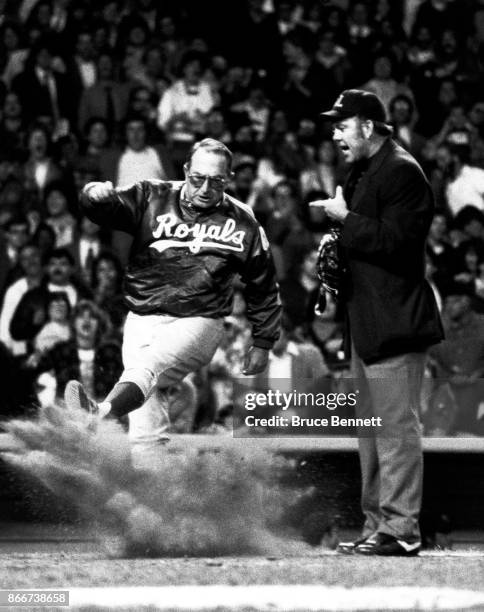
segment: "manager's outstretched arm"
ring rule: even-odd
[[[91,220],[99,225],[126,232],[133,235],[139,223],[148,204],[148,200],[145,194],[145,182],[143,181],[121,188],[115,188],[111,182],[92,182],[87,184],[81,192],[79,200],[81,212]]]

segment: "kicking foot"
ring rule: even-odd
[[[69,380],[65,388],[64,399],[66,404],[69,408],[73,408],[79,410],[83,410],[92,415],[97,415],[99,412],[97,403],[90,399],[81,383],[76,380]]]

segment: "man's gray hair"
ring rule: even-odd
[[[232,165],[233,155],[229,148],[221,142],[212,138],[206,138],[195,143],[192,147],[187,157],[186,163],[190,167],[191,160],[195,152],[200,149],[223,156],[227,162],[228,173],[230,173],[232,169]]]

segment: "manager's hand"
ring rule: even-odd
[[[105,182],[93,182],[89,183],[85,186],[83,191],[88,197],[91,201],[98,202],[108,199],[112,197],[116,196],[116,191],[111,181],[107,181]]]
[[[269,351],[263,348],[252,346],[248,349],[246,354],[243,369],[242,371],[244,375],[251,375],[258,374],[264,371],[267,366],[268,362]]]

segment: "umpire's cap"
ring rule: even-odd
[[[321,113],[321,116],[331,121],[340,121],[355,116],[359,116],[371,120],[376,123],[382,132],[387,131],[388,135],[393,131],[390,125],[386,124],[386,111],[384,106],[378,96],[373,93],[367,91],[355,89],[350,89],[342,92],[339,96],[330,110]]]

